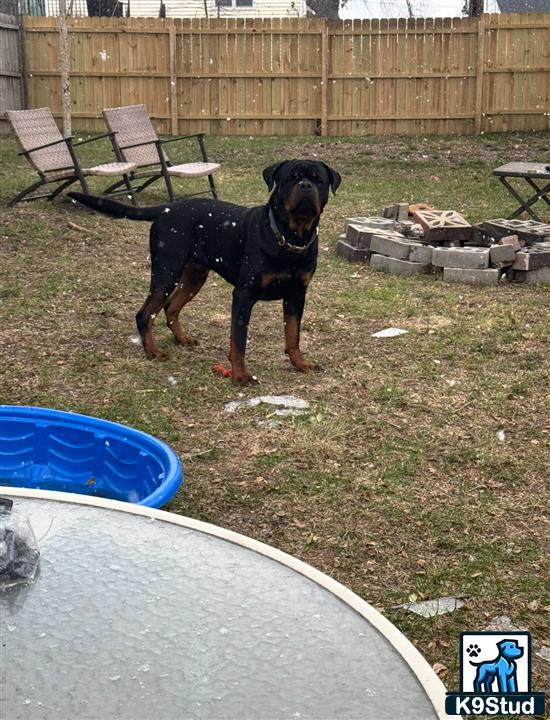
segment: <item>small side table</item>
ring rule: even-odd
[[[514,219],[520,216],[523,212],[527,212],[535,221],[542,222],[541,218],[537,215],[532,206],[542,199],[550,206],[550,200],[548,196],[550,192],[550,164],[540,163],[512,162],[495,169],[492,174],[497,177],[512,196],[519,202],[519,206],[507,219]],[[509,178],[522,178],[535,192],[527,198],[523,198],[515,187],[510,182]],[[539,181],[546,181],[543,185]]]

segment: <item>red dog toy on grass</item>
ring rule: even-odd
[[[212,367],[213,372],[221,374],[224,378],[227,378],[232,377],[232,370],[229,368],[227,368],[221,363],[217,364],[214,364]]]

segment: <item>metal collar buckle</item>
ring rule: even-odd
[[[306,245],[302,246],[294,245],[288,242],[277,227],[271,207],[269,210],[269,220],[271,228],[276,238],[277,244],[282,248],[288,251],[296,254],[300,254],[304,252],[314,243],[318,236],[318,229],[316,228],[312,237]]]

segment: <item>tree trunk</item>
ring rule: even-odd
[[[484,10],[484,0],[469,0],[469,4],[468,13],[469,16],[479,16],[483,14]]]
[[[71,114],[70,79],[69,74],[68,39],[66,5],[66,0],[59,0],[59,36],[60,58],[60,66],[62,105],[63,127],[63,133],[64,137],[68,137],[72,135]]]
[[[306,0],[307,8],[307,14],[312,16],[323,17],[329,19],[339,19],[339,10],[340,0]]]

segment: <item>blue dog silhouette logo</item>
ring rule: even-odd
[[[531,691],[531,637],[528,631],[494,631],[462,632],[460,640],[460,671],[461,687],[459,692],[446,692],[445,708],[448,715],[466,716],[470,715],[507,716],[524,716],[543,715],[545,706],[544,693]]]
[[[470,665],[476,666],[476,673],[473,685],[475,693],[490,693],[494,692],[505,693],[517,692],[518,685],[517,680],[517,667],[516,660],[524,655],[524,650],[515,639],[504,639],[496,644],[498,651],[497,657],[491,660],[478,662],[470,659]],[[469,657],[476,657],[481,653],[478,644],[472,644],[465,649]],[[495,680],[497,685],[496,690],[494,686]]]

